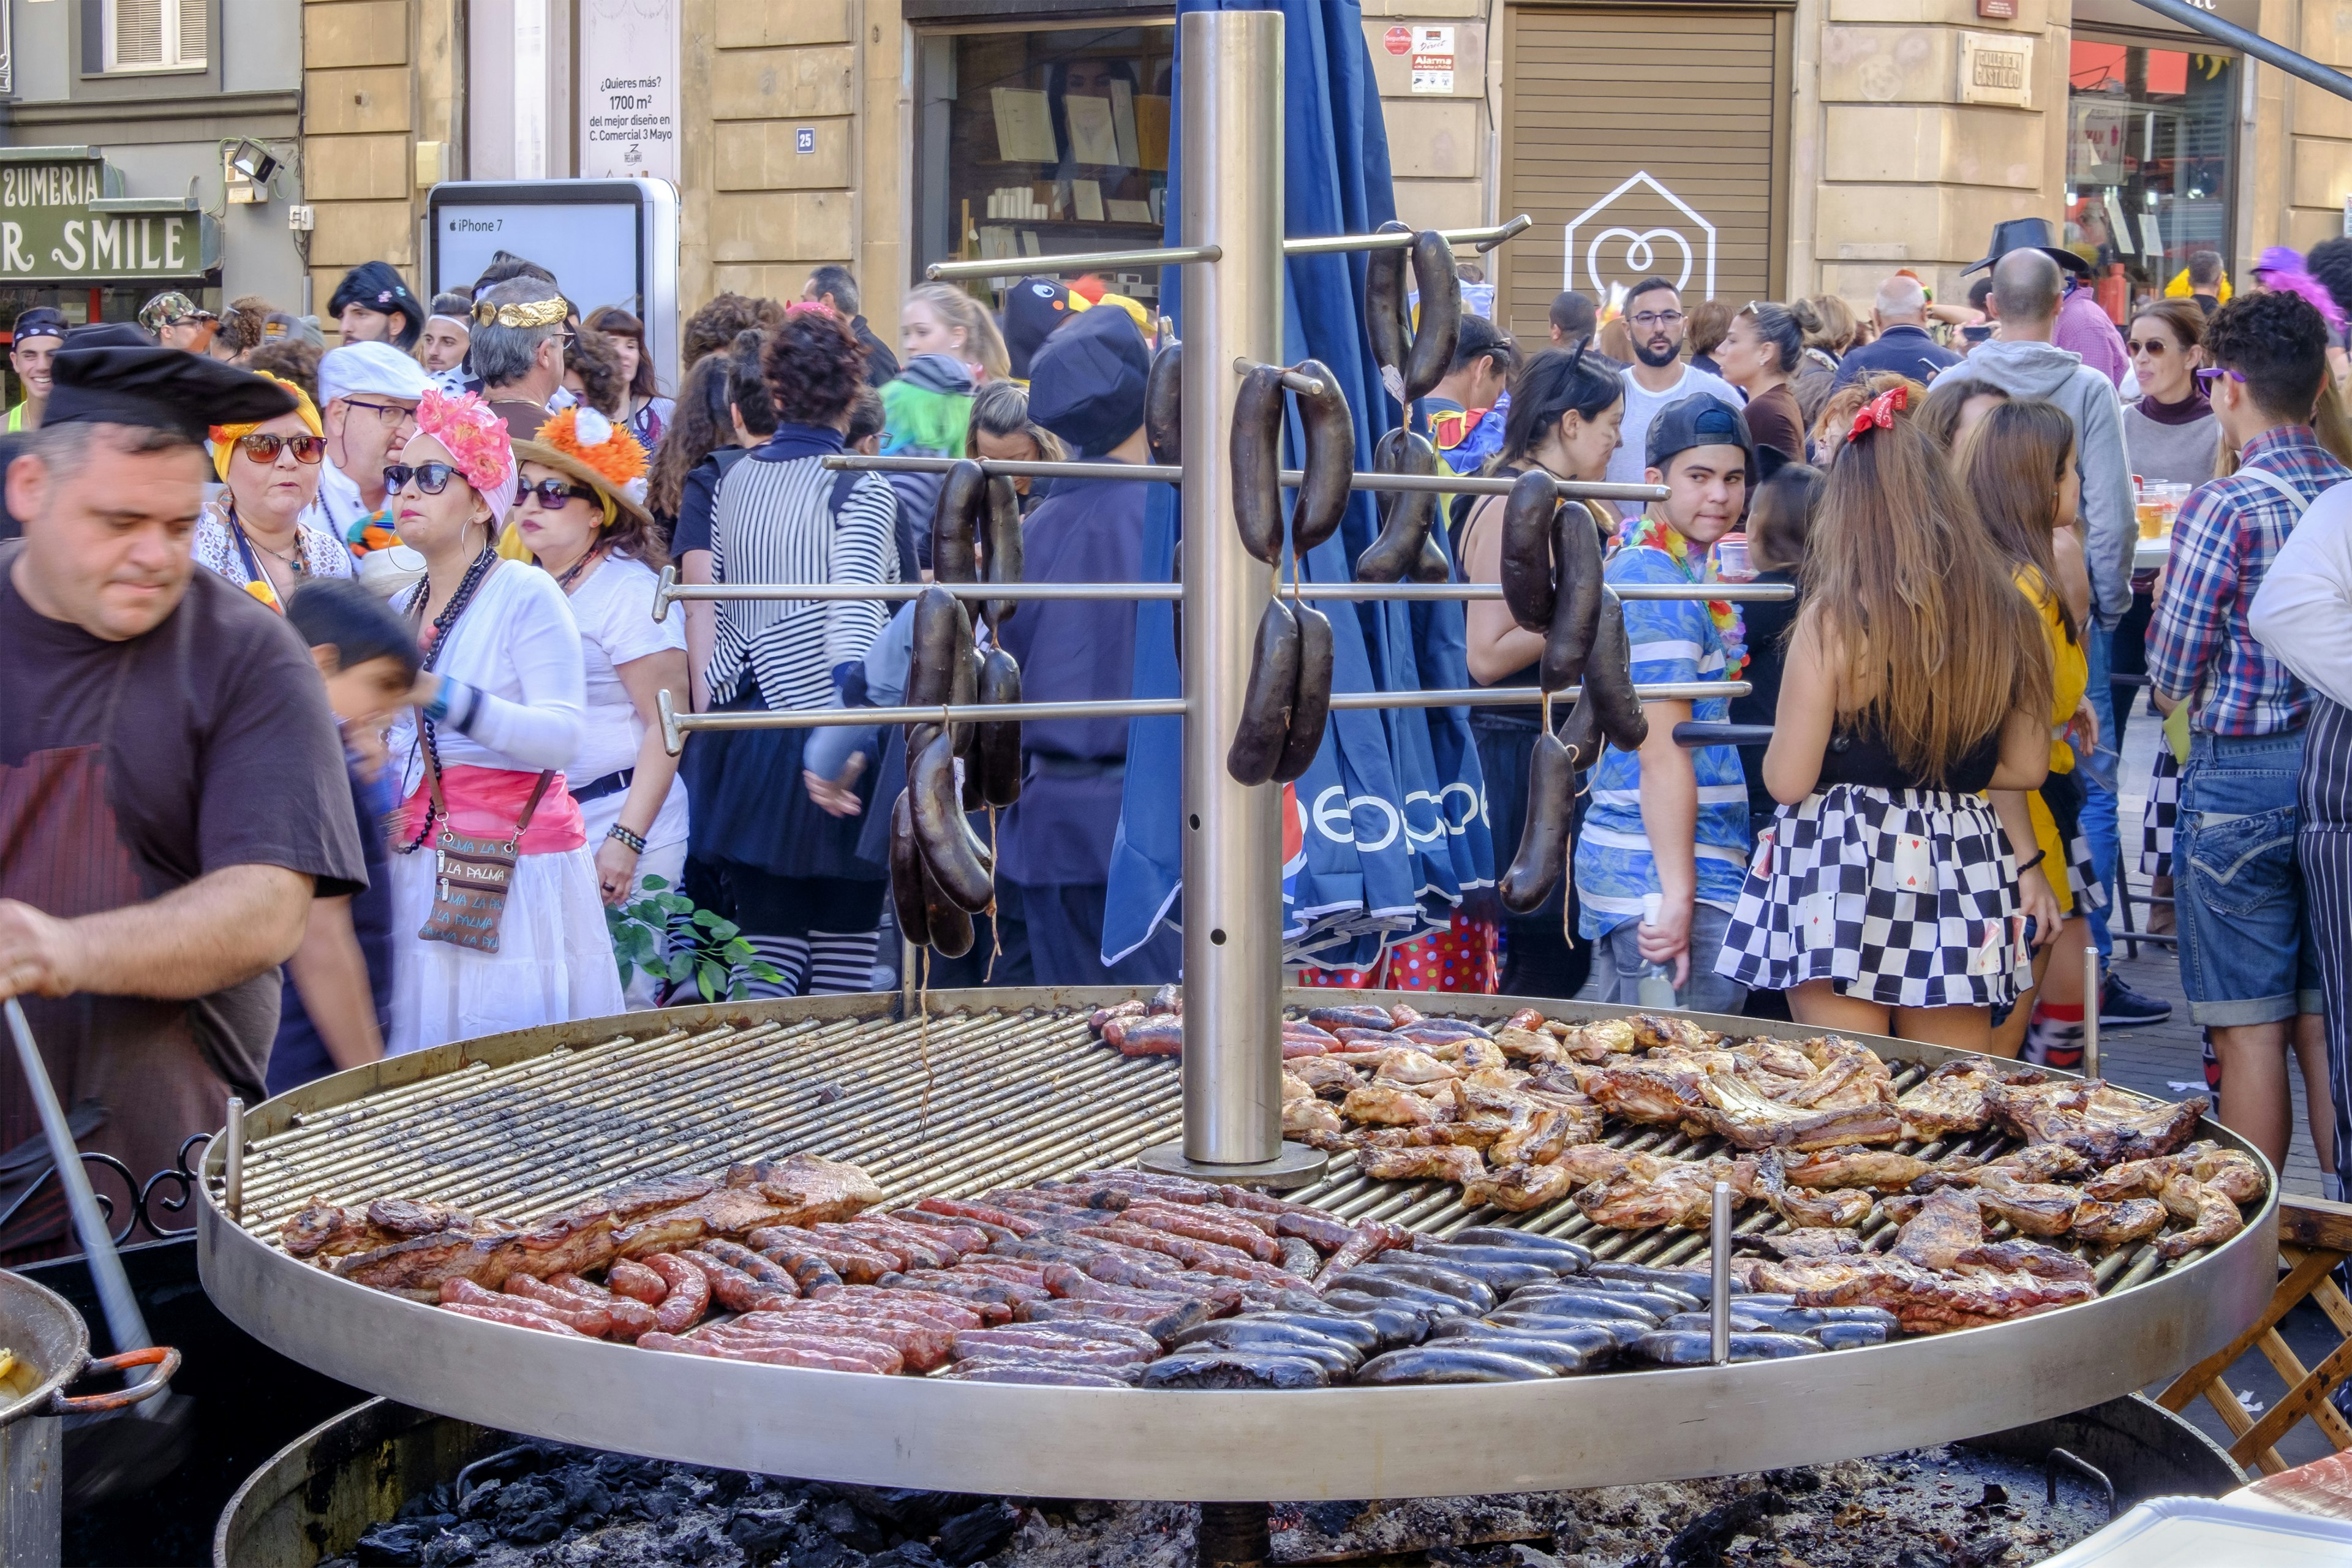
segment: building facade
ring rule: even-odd
[[[1387,119],[1401,213],[1415,224],[1456,227],[1525,210],[1537,228],[1492,258],[1499,316],[1524,332],[1566,282],[1597,291],[1655,270],[1733,301],[1829,289],[1864,301],[1885,273],[1907,266],[1951,299],[2000,219],[2037,215],[2064,223],[2119,300],[2163,288],[2194,249],[2220,250],[2235,278],[2263,247],[2341,234],[2352,185],[2352,105],[2245,62],[2127,0],[1368,0],[1361,18]],[[1173,7],[1097,0],[205,0],[238,13],[299,14],[301,189],[317,214],[307,256],[316,299],[353,262],[378,257],[414,268],[425,194],[436,178],[547,176],[644,168],[677,181],[683,207],[680,299],[690,304],[723,289],[790,298],[817,263],[850,264],[886,333],[900,292],[929,261],[954,256],[1023,258],[1155,237],[1163,209]],[[2317,0],[2210,0],[2217,14],[2336,65],[2352,65],[2352,11]],[[58,18],[157,0],[12,0],[23,60],[28,14],[65,38]],[[637,78],[615,78],[613,29],[649,62]],[[43,102],[90,89],[87,77],[49,68]]]

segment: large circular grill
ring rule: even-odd
[[[461,1318],[335,1278],[280,1250],[277,1228],[313,1194],[425,1197],[529,1220],[624,1179],[801,1150],[859,1163],[893,1199],[961,1194],[1122,1162],[1174,1134],[1181,1114],[1178,1070],[1167,1058],[1127,1058],[1090,1039],[1085,1014],[1127,992],[935,992],[916,1016],[888,994],[701,1007],[548,1027],[443,1047],[335,1076],[248,1112],[238,1216],[223,1207],[226,1149],[208,1150],[199,1236],[205,1285],[224,1310],[275,1349],[377,1394],[509,1430],[689,1462],[848,1482],[1026,1495],[1213,1500],[1361,1499],[1579,1487],[1729,1473],[1862,1455],[2012,1426],[2115,1397],[2210,1353],[2258,1310],[2273,1285],[2274,1184],[2243,1232],[2221,1247],[2165,1265],[2145,1243],[2102,1260],[2097,1300],[2011,1322],[1788,1361],[1598,1374],[1518,1384],[1181,1394],[979,1384],[727,1363],[555,1337]],[[1578,1237],[1625,1262],[1684,1262],[1706,1245],[1695,1231],[1594,1231],[1570,1202],[1517,1215],[1464,1209],[1450,1184],[1368,1181],[1341,1155],[1321,1184],[1289,1195],[1352,1218],[1381,1218],[1440,1234],[1481,1223]],[[1874,1037],[1902,1088],[1958,1052]],[[1641,1128],[1612,1138],[1664,1154],[1705,1158],[1717,1141]],[[1461,996],[1446,1012],[1497,1021],[1522,1005],[1512,998]],[[1802,1037],[1792,1026],[1701,1018],[1750,1034]],[[1548,1003],[1554,1017],[1599,1019],[1612,1009]],[[1290,992],[1297,1007],[1380,994]],[[2000,1140],[1987,1133],[1944,1150],[1984,1152]],[[2198,1134],[2240,1149],[2243,1142],[2208,1121]],[[1759,1210],[1743,1230],[1780,1224]]]

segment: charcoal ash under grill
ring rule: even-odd
[[[1192,1568],[1196,1511],[1191,1505],[997,1499],[919,1490],[837,1486],[644,1459],[536,1441],[519,1441],[405,1504],[394,1520],[370,1528],[353,1553],[327,1560],[320,1568]],[[1573,1491],[1407,1500],[1276,1505],[1273,1560],[1281,1563],[1353,1563],[1378,1568],[2018,1568],[2054,1555],[2106,1522],[2105,1499],[2067,1476],[2050,1507],[2038,1468],[1986,1453],[1949,1447],[1756,1475]]]

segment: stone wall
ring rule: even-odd
[[[1389,142],[1398,216],[1416,227],[1457,228],[1477,226],[1493,217],[1496,184],[1489,173],[1493,138],[1488,97],[1488,0],[1364,0],[1364,27]],[[1446,94],[1412,92],[1411,58],[1389,52],[1383,41],[1390,27],[1439,25],[1454,28],[1455,52],[1454,90]]]
[[[462,0],[311,0],[302,6],[304,191],[317,216],[309,255],[315,310],[322,315],[337,284],[350,267],[369,259],[387,259],[418,289],[416,219],[422,195],[415,190],[415,140],[453,140],[462,68],[458,16]]]

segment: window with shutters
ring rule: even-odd
[[[207,62],[207,0],[97,0],[102,36],[102,69],[108,73],[133,73],[201,68]]]

